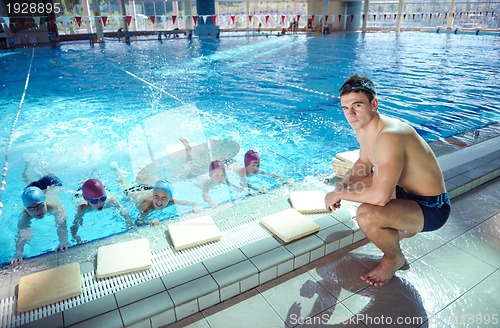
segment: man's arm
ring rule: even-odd
[[[350,183],[348,188],[337,189],[333,192],[336,198],[357,202],[383,206],[389,202],[397,184],[403,169],[404,161],[404,137],[397,133],[385,132],[379,135],[375,150],[375,157],[374,169],[371,180],[371,184],[367,184],[363,183],[363,179],[355,183]]]

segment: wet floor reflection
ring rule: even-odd
[[[391,281],[390,286],[378,287],[370,286],[360,279],[360,275],[367,271],[367,266],[375,266],[377,262],[372,258],[359,254],[350,254],[330,263],[322,261],[322,265],[308,271],[316,279],[310,279],[305,282],[300,289],[301,298],[311,299],[315,297],[314,304],[308,312],[304,312],[299,301],[294,302],[290,308],[285,322],[287,327],[294,327],[298,325],[302,327],[366,327],[386,327],[392,325],[399,327],[417,327],[422,325],[426,327],[428,316],[419,293],[408,281],[396,276]],[[335,298],[337,302],[318,314],[317,310],[330,301],[330,295],[325,295],[320,292],[326,288]]]

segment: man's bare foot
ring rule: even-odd
[[[404,257],[398,258],[394,260],[387,258],[384,254],[384,256],[379,263],[378,266],[371,271],[367,273],[362,275],[360,278],[370,284],[376,286],[382,286],[386,284],[391,280],[397,270],[405,270],[409,268],[409,266],[406,261]]]

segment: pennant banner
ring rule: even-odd
[[[38,16],[34,16],[33,19],[37,27],[41,26],[40,25],[40,20],[42,18]]]

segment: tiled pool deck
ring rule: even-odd
[[[159,226],[134,230],[130,233],[73,248],[62,254],[52,254],[29,260],[20,268],[6,268],[1,271],[0,300],[1,327],[159,327],[180,321],[174,325],[183,326],[195,321],[193,326],[208,327],[231,327],[224,315],[232,308],[227,305],[260,295],[264,297],[267,289],[280,288],[288,278],[296,279],[318,263],[333,263],[346,255],[346,248],[352,251],[369,245],[355,222],[356,203],[344,204],[342,210],[331,213],[309,215],[322,229],[317,233],[288,244],[282,244],[257,222],[260,217],[290,207],[287,194],[292,190],[322,189],[328,191],[332,189],[331,185],[319,180],[307,180],[302,183],[284,187],[266,195],[244,200],[229,206],[203,213],[212,215],[224,231],[222,241],[180,252],[175,252],[165,231],[166,222]],[[464,148],[467,138],[432,144],[444,173],[448,191],[453,199],[492,180],[489,185],[497,191],[500,172],[500,136],[480,140],[476,135],[473,145]],[[66,264],[73,262],[80,262],[85,295],[28,313],[18,314],[15,310],[17,284],[23,275]],[[94,276],[96,251],[99,246],[143,236],[149,237],[153,255],[153,268],[144,274],[134,274],[97,281]],[[271,319],[256,321],[259,311],[237,326],[256,327],[255,322],[261,322],[263,327],[277,327],[295,326],[266,297],[267,308],[261,313],[271,313]],[[499,275],[498,226],[492,243],[497,243],[496,262],[493,271]],[[500,210],[497,196],[490,205],[497,221]],[[440,247],[457,236],[442,235],[438,242]],[[237,302],[233,311],[243,311]],[[498,135],[498,124],[485,129],[494,129]],[[447,232],[446,227],[436,235]],[[174,257],[178,262],[169,262]],[[467,231],[462,231],[464,239]],[[346,304],[342,304],[355,314]],[[326,301],[332,306],[335,302]],[[278,284],[272,288],[266,286]]]

